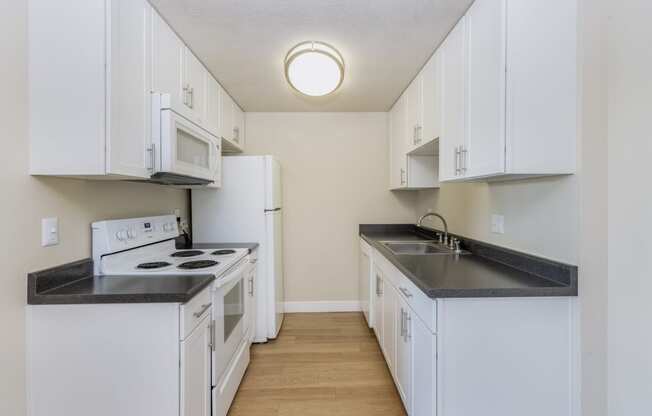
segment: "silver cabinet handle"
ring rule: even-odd
[[[413,127],[413,144],[416,145],[417,143],[417,127],[415,124]]]
[[[411,333],[410,329],[411,317],[409,312],[407,310],[405,313],[405,339],[407,343],[407,340],[411,339]]]
[[[155,164],[156,162],[155,148],[156,149],[154,142],[148,147],[147,151],[149,152],[150,164],[148,168],[149,172],[154,172],[156,168]]]
[[[211,320],[210,327],[210,331],[209,336],[210,334],[210,340],[209,345],[212,351],[216,351],[216,324],[215,320]]]
[[[239,143],[239,127],[235,127],[233,128],[234,136],[234,141]]]
[[[399,290],[406,296],[404,297],[411,298],[413,296],[408,289],[407,289],[403,287],[399,287]]]
[[[382,281],[378,275],[376,275],[376,293],[379,297],[383,294],[381,282]]]
[[[250,264],[256,264],[258,260],[259,259],[250,259]]]
[[[249,290],[248,292],[250,296],[253,296],[254,292],[253,277],[250,277],[248,282],[249,284]]]
[[[405,169],[401,168],[400,170],[401,174],[401,185],[405,185],[406,184],[405,173]]]
[[[461,147],[460,150],[460,154],[461,164],[460,162],[461,167],[461,171],[466,174],[467,168],[467,159],[468,151],[465,147]]]
[[[197,318],[203,315],[206,310],[211,307],[211,303],[209,303],[201,305],[201,307],[199,311],[193,313],[193,316],[197,317]]]
[[[400,336],[403,337],[404,337],[404,311],[402,307],[400,310],[401,317],[400,318]]]
[[[419,125],[417,127],[417,142],[420,144],[422,141],[422,127],[423,126]]]
[[[457,145],[455,148],[455,176],[459,175],[461,170],[459,164],[460,166],[460,154],[461,154],[459,145],[458,147]]]
[[[189,106],[192,110],[194,107],[194,88],[191,87],[189,90],[190,102]]]
[[[188,99],[190,92],[190,85],[188,82],[183,88],[184,93],[183,96],[183,103],[187,106],[191,108],[192,108],[190,103]]]

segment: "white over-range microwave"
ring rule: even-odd
[[[154,168],[151,181],[177,185],[207,185],[219,179],[220,160],[221,156],[220,139],[176,112],[171,108],[170,94],[152,93],[152,145],[150,152],[152,159],[151,164]]]

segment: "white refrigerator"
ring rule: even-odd
[[[255,342],[263,342],[277,337],[283,320],[284,306],[284,289],[282,235],[282,200],[281,165],[271,156],[229,156],[222,159],[222,185],[221,189],[192,190],[192,235],[194,243],[236,243],[259,242],[256,287],[257,292],[256,325]]]

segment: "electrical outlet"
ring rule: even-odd
[[[491,218],[491,231],[494,233],[500,234],[504,234],[505,230],[504,229],[504,217],[503,215],[493,214]]]
[[[51,246],[59,244],[59,235],[58,218],[54,217],[42,219],[41,239],[41,243],[43,247]]]

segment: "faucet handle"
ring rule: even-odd
[[[461,252],[460,244],[460,240],[455,238],[453,239],[454,243],[454,249],[456,254],[460,254]]]

